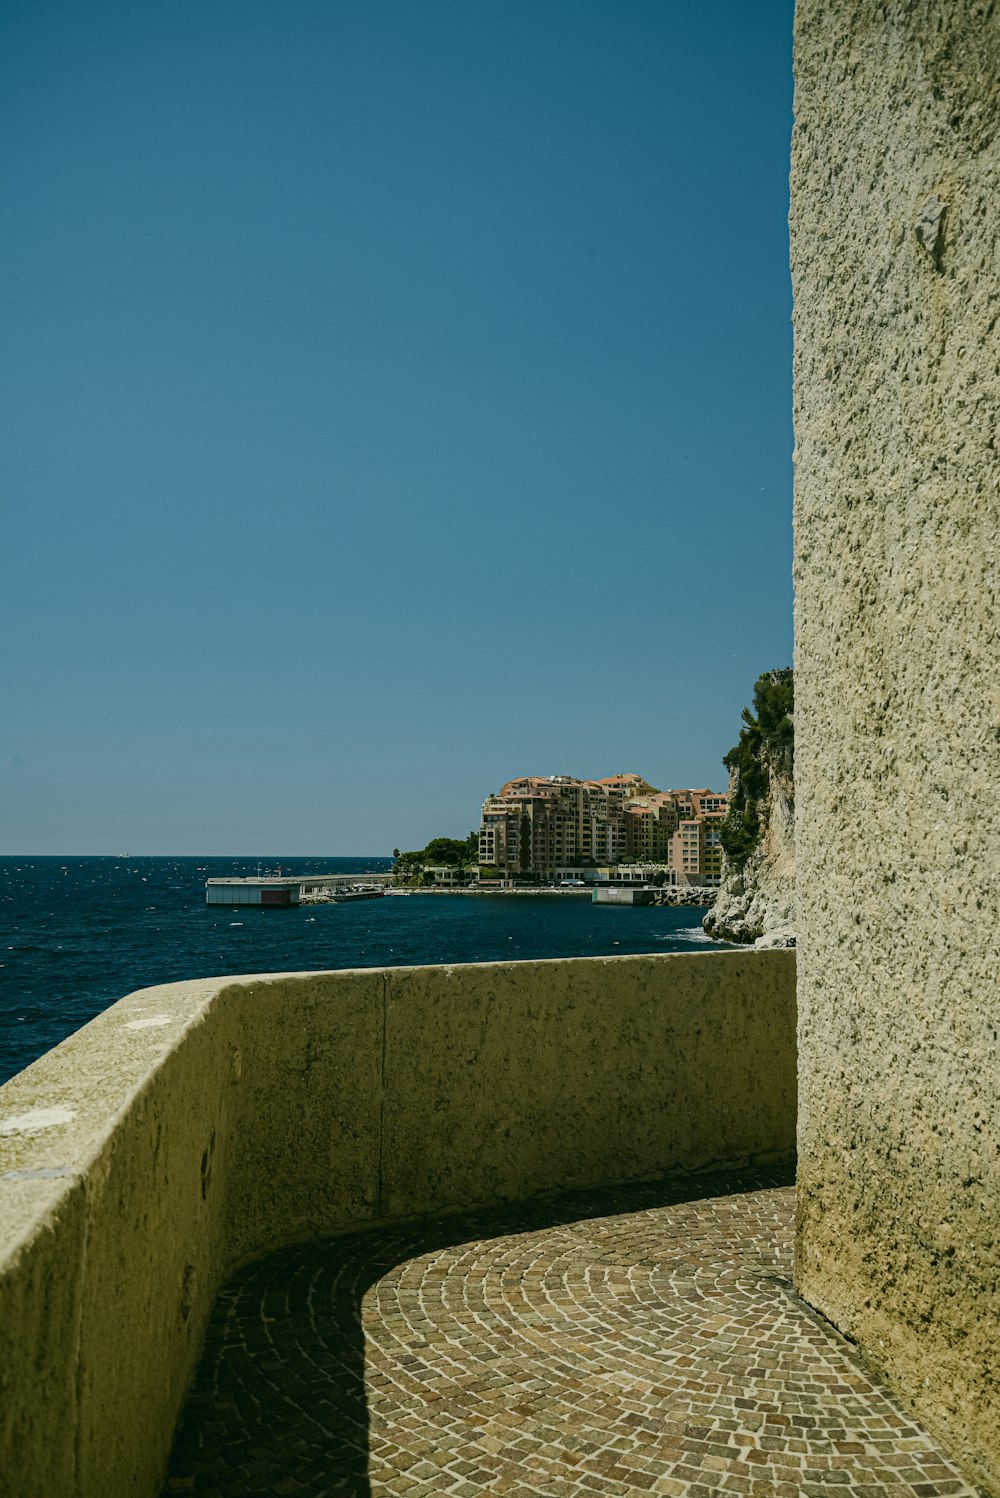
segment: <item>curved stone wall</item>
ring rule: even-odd
[[[794,1146],[795,1090],[794,955],[761,952],[277,975],[174,984],[129,995],[0,1090],[0,1487],[22,1498],[107,1498],[107,1494],[155,1495],[215,1292],[229,1270],[285,1242],[569,1187],[644,1178],[742,1160],[788,1158]]]

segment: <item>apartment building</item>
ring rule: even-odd
[[[657,792],[642,776],[623,774],[596,780],[581,780],[566,775],[523,777],[509,781],[483,804],[479,841],[479,866],[495,868],[505,878],[527,875],[549,878],[561,870],[582,866],[615,865],[624,862],[663,863],[693,875],[714,872],[714,844],[708,832],[694,845],[689,838],[673,853],[674,839],[683,818],[698,824],[716,815],[719,802],[724,816],[726,798],[708,790]],[[697,859],[690,857],[693,845],[697,847]]]
[[[624,809],[627,797],[626,789],[565,776],[525,777],[508,782],[484,803],[479,839],[479,865],[493,865],[504,875],[535,873],[548,875],[561,866],[574,866],[582,862],[619,862],[625,855]]]
[[[720,882],[722,866],[721,823],[726,813],[726,798],[704,792],[694,793],[692,815],[681,820],[671,839],[667,865],[678,877],[679,881],[707,885],[716,885]],[[700,809],[699,803],[702,798],[723,804],[703,813]]]
[[[683,818],[707,815],[719,811],[724,815],[727,809],[728,803],[726,794],[712,791],[707,788],[692,788],[690,789],[673,789],[667,793],[674,799],[678,807],[679,815]]]
[[[670,851],[671,839],[677,828],[680,816],[677,802],[671,792],[658,792],[634,797],[627,803],[625,810],[626,840],[626,855],[630,862],[666,862]]]

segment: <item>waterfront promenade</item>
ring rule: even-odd
[[[969,1498],[976,1490],[790,1286],[796,1075],[795,953],[733,952],[255,975],[168,984],[129,995],[5,1086],[0,1111],[4,1316],[0,1336],[8,1397],[0,1430],[0,1474],[17,1474],[17,1498],[193,1493],[203,1498],[521,1494],[552,1498],[639,1494],[857,1494],[859,1498]],[[710,1174],[751,1159],[771,1175]]]
[[[209,1498],[262,1494],[316,1498],[502,1494],[560,1498],[733,1494],[867,1498],[963,1498],[978,1491],[860,1362],[851,1346],[792,1293],[790,1251],[794,1196],[786,1173],[697,1177],[686,1187],[655,1185],[578,1193],[545,1202],[283,1249],[233,1278],[220,1297],[173,1453],[166,1494],[192,1493]]]

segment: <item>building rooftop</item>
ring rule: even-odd
[[[280,886],[290,887],[299,886],[304,882],[317,882],[319,878],[328,876],[310,876],[309,880],[304,880],[303,876],[271,876],[262,874],[258,876],[242,877],[220,877],[208,878],[205,882],[206,886],[265,886],[269,888]],[[360,876],[351,875],[355,878]]]

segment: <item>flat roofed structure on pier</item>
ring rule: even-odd
[[[206,903],[210,905],[239,906],[263,906],[286,907],[300,904],[302,880],[297,878],[283,877],[263,878],[251,877],[247,878],[215,878],[206,880]]]
[[[210,878],[206,880],[206,903],[210,905],[239,906],[269,906],[278,907],[299,905],[303,893],[327,891],[332,892],[350,890],[357,885],[386,887],[394,883],[395,876],[390,873],[350,873],[297,876],[288,875]]]

